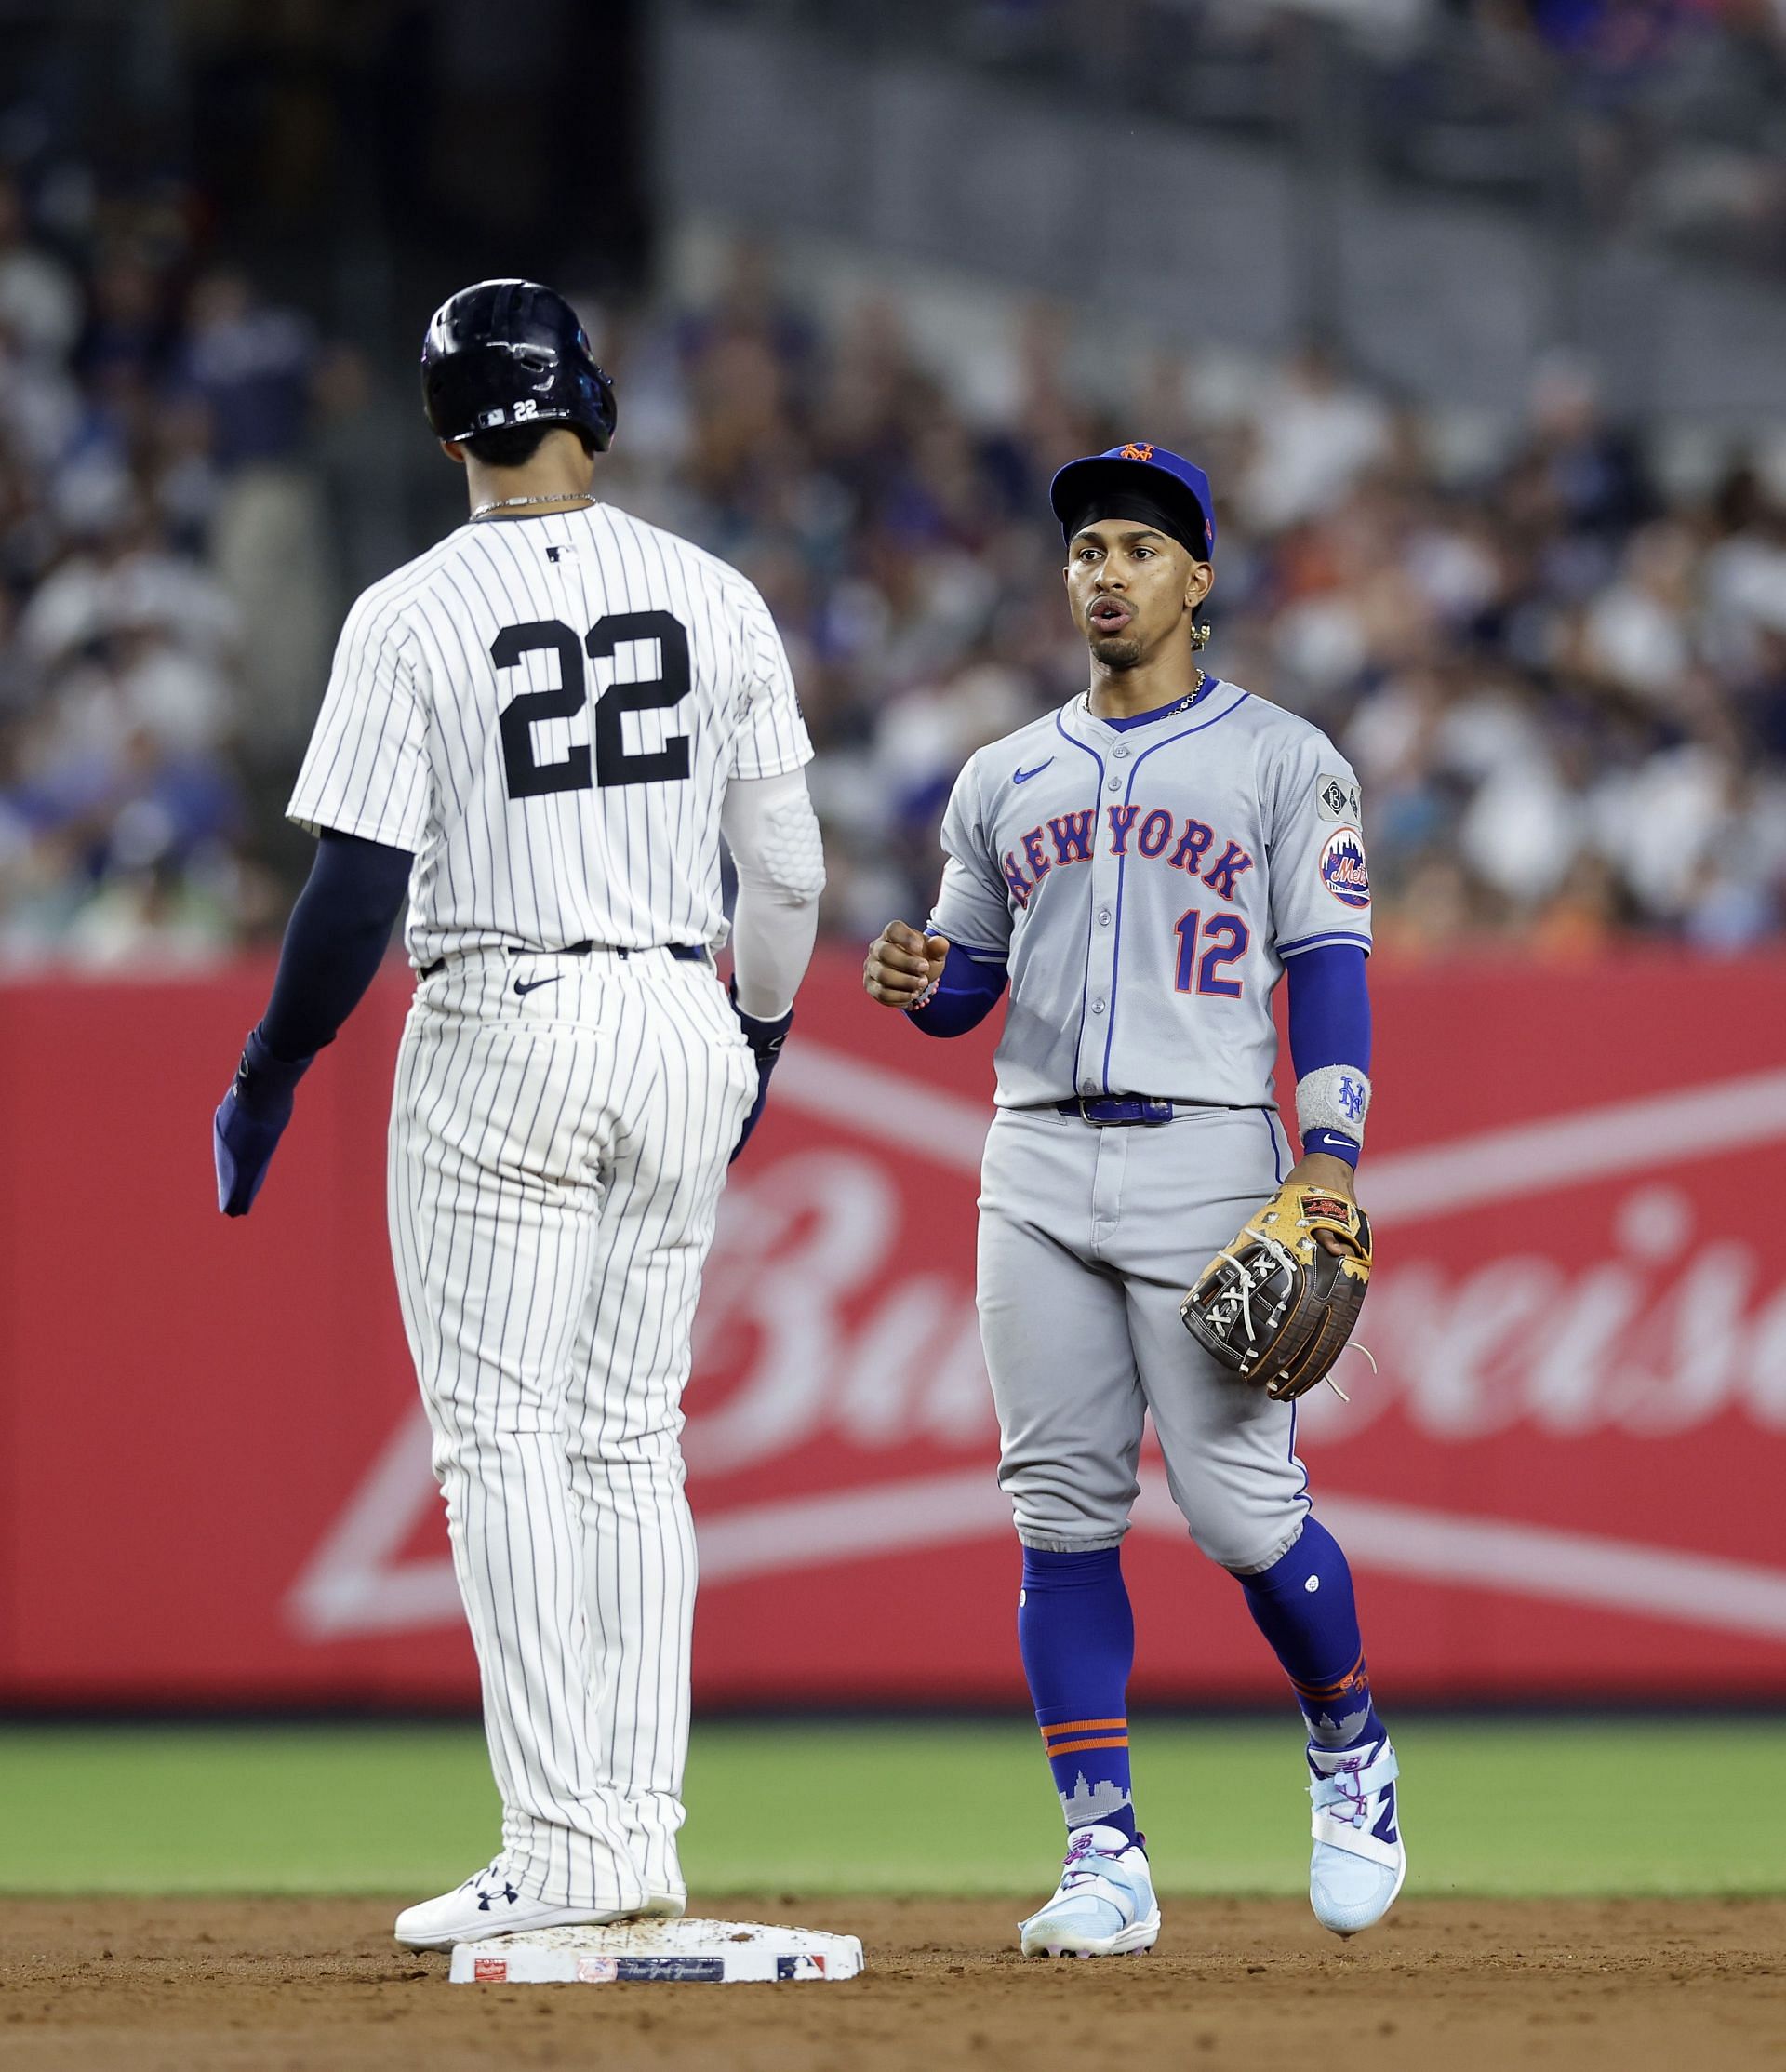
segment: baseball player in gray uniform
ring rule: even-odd
[[[1349,1216],[1369,1094],[1369,890],[1355,775],[1311,724],[1197,667],[1215,542],[1214,503],[1201,469],[1142,441],[1070,463],[1050,489],[1067,544],[1066,590],[1091,660],[1087,691],[969,759],[944,814],[942,887],[926,929],[893,922],[870,949],[864,988],[923,1032],[947,1037],[981,1021],[1009,986],[980,1204],[979,1309],[1001,1430],[1000,1477],[1023,1549],[1019,1644],[1070,1835],[1058,1891],[1020,1930],[1025,1954],[1113,1955],[1151,1946],[1160,1920],[1131,1790],[1126,1699],[1134,1630],[1120,1559],[1147,1412],[1153,1417],[1172,1496],[1201,1550],[1233,1573],[1301,1703],[1313,1813],[1310,1899],[1322,1923],[1347,1935],[1381,1919],[1405,1878],[1394,1754],[1373,1704],[1347,1561],[1312,1509],[1295,1443],[1295,1406],[1224,1367],[1190,1336],[1180,1314],[1186,1289],[1264,1200],[1289,1181],[1309,1184]],[[1273,989],[1287,975],[1301,1157],[1296,1165],[1273,1103]]]
[[[726,1167],[754,1125],[813,943],[823,860],[802,768],[812,755],[781,645],[760,596],[739,573],[688,543],[595,501],[593,464],[615,430],[615,396],[572,310],[548,287],[508,279],[465,288],[435,313],[423,345],[423,399],[433,432],[467,472],[470,522],[367,592],[350,614],[289,815],[319,838],[315,865],[289,924],[272,999],[215,1121],[220,1207],[243,1216],[255,1201],[301,1076],[371,983],[399,909],[418,982],[397,1067],[388,1164],[393,1252],[472,1635],[503,1818],[501,1851],[464,1884],[398,1917],[397,1940],[419,1949],[529,1929],[684,1910],[678,1857],[696,1562],[679,1442],[692,1317]],[[719,876],[722,829],[739,871],[731,1002],[716,980],[712,952],[727,935]]]

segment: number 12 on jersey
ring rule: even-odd
[[[623,715],[673,706],[687,695],[691,685],[687,642],[683,624],[666,610],[646,610],[604,616],[580,638],[560,620],[539,621],[503,628],[490,646],[491,662],[499,671],[513,667],[526,653],[550,650],[558,657],[559,682],[555,687],[520,693],[502,709],[499,723],[509,798],[522,799],[564,792],[686,780],[691,772],[688,736],[672,734],[658,751],[630,753],[624,745]],[[536,757],[531,729],[540,721],[574,716],[587,702],[585,655],[593,662],[611,658],[622,642],[657,642],[660,653],[659,676],[612,684],[594,701],[591,746],[573,745],[563,759],[542,764]]]
[[[1193,908],[1183,913],[1174,929],[1179,942],[1176,991],[1233,998],[1243,996],[1244,983],[1238,978],[1218,976],[1220,968],[1242,957],[1249,945],[1250,934],[1245,920],[1232,913],[1219,913],[1203,925],[1200,911]],[[1204,946],[1199,958],[1198,942],[1200,928]]]

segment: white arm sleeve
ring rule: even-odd
[[[775,1020],[789,1011],[811,956],[817,930],[818,907],[825,878],[820,834],[802,769],[778,775],[733,781],[726,789],[720,824],[734,859],[739,883],[732,940],[738,1003],[743,1012],[758,1020]]]

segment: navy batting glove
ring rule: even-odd
[[[220,1211],[232,1218],[247,1215],[260,1189],[276,1145],[293,1112],[295,1088],[313,1059],[308,1058],[293,1063],[276,1058],[263,1044],[258,1027],[247,1038],[233,1082],[215,1114],[213,1134]]]
[[[757,1061],[759,1088],[728,1162],[735,1162],[748,1142],[764,1111],[770,1077],[793,1020],[793,1009],[775,1021],[760,1021],[744,1013],[738,1005],[735,979],[728,985],[728,996],[743,1033]]]

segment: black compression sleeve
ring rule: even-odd
[[[406,898],[413,858],[411,852],[324,829],[309,878],[289,919],[269,1006],[259,1028],[263,1044],[276,1058],[296,1063],[329,1043],[364,996],[379,968]]]

